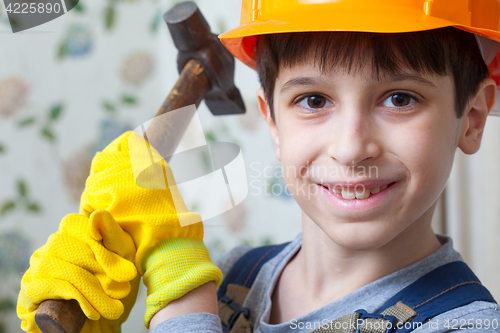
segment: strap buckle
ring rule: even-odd
[[[244,317],[249,320],[250,314],[250,309],[246,308],[247,307],[242,308],[236,303],[233,300],[226,296],[222,296],[219,300],[225,303],[229,306],[235,311],[234,313],[229,320],[227,327],[223,322],[222,324],[223,332],[225,333],[229,333],[241,313],[243,313]]]
[[[395,316],[370,313],[363,309],[359,309],[354,312],[361,314],[360,318],[357,320],[363,320],[367,318],[380,319],[388,320],[390,322],[388,323],[387,324],[387,328],[384,333],[392,333],[397,327],[396,328],[397,319]],[[360,325],[359,321],[356,325],[356,329],[355,333],[360,333]]]

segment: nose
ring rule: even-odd
[[[364,111],[359,108],[351,109],[342,111],[330,120],[334,123],[332,127],[333,129],[328,148],[328,154],[334,159],[344,165],[353,167],[357,166],[366,160],[377,157],[381,153],[381,148],[378,141],[376,121],[370,117],[370,113]]]

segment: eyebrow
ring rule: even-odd
[[[280,90],[280,94],[282,94],[288,90],[298,86],[299,87],[319,85],[327,85],[329,84],[328,80],[327,80],[322,77],[296,77],[286,82]],[[437,86],[432,82],[418,75],[410,73],[402,73],[398,74],[388,74],[383,76],[382,80],[399,82],[407,80],[412,81],[416,83],[433,89],[437,89]]]
[[[419,75],[410,73],[402,73],[398,74],[391,74],[383,76],[383,78],[389,81],[396,81],[396,82],[408,80],[410,81],[414,81],[416,83],[433,89],[437,89],[437,86],[432,82],[426,79]]]
[[[296,77],[286,82],[283,86],[280,91],[280,95],[281,94],[293,88],[298,86],[301,87],[306,86],[323,85],[327,85],[329,84],[328,80],[325,79],[321,77]]]

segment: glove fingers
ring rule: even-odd
[[[82,268],[94,274],[104,273],[104,271],[95,258],[94,254],[89,246],[85,243],[71,236],[64,232],[58,231],[57,233],[50,235],[46,244],[35,252],[37,257],[42,257],[51,256],[73,264]]]
[[[125,309],[123,313],[118,320],[111,320],[104,318],[99,319],[98,321],[94,320],[87,320],[87,321],[82,329],[81,333],[113,333],[117,332],[118,328],[126,321],[129,315],[136,300],[138,292],[140,281],[140,276],[138,276],[131,281],[131,291],[128,296],[121,300],[123,304]]]
[[[97,321],[93,320],[87,320],[84,325],[82,329],[81,333],[113,333],[117,332],[118,328],[120,327],[120,323],[114,320],[108,320],[103,318]]]
[[[137,270],[133,262],[135,254],[135,245],[131,236],[121,229],[121,228],[108,211],[102,210],[97,210],[92,213],[90,217],[91,226],[90,229],[92,236],[96,241],[92,247],[96,259],[100,264],[107,276],[113,280],[120,282],[128,282],[137,276]],[[97,242],[102,240],[103,246]]]
[[[103,240],[104,246],[109,250],[130,261],[134,261],[135,249],[135,245],[131,236],[121,228],[108,211],[104,210],[96,210],[90,215],[91,229],[92,236],[96,241]]]
[[[53,257],[37,257],[35,252],[30,261],[30,268],[23,278],[22,285],[22,289],[33,290],[29,298],[34,301],[35,299],[42,300],[49,299],[56,295],[60,298],[63,293],[56,287],[61,281],[68,284],[72,287],[65,296],[77,299],[79,302],[85,300],[99,313],[105,318],[116,319],[123,313],[123,304],[114,296],[122,296],[130,292],[130,283],[125,283],[120,286],[124,289],[119,291],[113,290],[104,290],[101,285],[100,281],[91,273],[77,266]],[[92,310],[84,311],[90,315]],[[35,302],[37,307],[39,302]],[[92,318],[96,319],[95,314]]]
[[[111,225],[114,223],[118,229],[119,226],[113,219],[109,212],[103,211],[90,212],[92,221],[84,215],[80,214],[68,214],[62,221],[60,227],[60,231],[69,235],[85,243],[91,248],[93,255],[101,268],[111,279],[120,282],[127,282],[132,280],[137,275],[137,271],[135,267],[134,263],[109,250],[102,244],[102,238],[100,234],[97,238],[101,238],[101,240],[97,240],[92,237],[94,220],[93,216],[96,212],[95,224],[100,225],[101,220],[104,220],[103,224]],[[119,251],[130,256],[130,253],[135,253],[135,246],[129,235],[125,232],[121,233],[113,232],[120,237],[114,238],[106,236],[106,242],[112,244],[115,249],[121,246],[127,248]]]
[[[137,276],[137,271],[134,263],[123,258],[117,254],[107,250],[105,247],[99,244],[94,244],[92,247],[96,259],[104,271],[107,276],[113,280],[120,282],[127,282],[131,280]]]
[[[116,299],[121,299],[127,296],[130,292],[131,286],[130,282],[118,282],[110,278],[104,274],[95,274],[95,276],[98,280],[105,293],[109,296]]]
[[[131,288],[131,290],[129,294],[120,301],[123,303],[125,309],[124,312],[120,318],[120,321],[123,322],[127,319],[136,301],[141,280],[141,277],[138,275],[135,279],[130,282]]]
[[[22,283],[23,287],[20,292],[18,301],[17,310],[19,316],[22,317],[33,314],[34,315],[40,303],[48,299],[75,299],[79,302],[80,306],[87,317],[96,320],[100,318],[100,315],[87,299],[70,283],[66,281],[43,278],[37,278],[28,282],[23,279]]]
[[[35,257],[53,257],[77,266],[93,274],[99,281],[105,293],[110,297],[120,299],[128,295],[130,287],[128,280],[122,281],[116,281],[106,275],[105,271],[96,260],[94,254],[87,244],[75,239],[64,233],[59,232],[50,236],[47,244],[41,248],[36,252]],[[133,278],[136,274],[135,267],[129,267],[128,271]]]
[[[22,320],[21,327],[25,332],[41,332],[36,325],[34,318],[39,304],[46,299],[76,299],[85,315],[89,318],[99,319],[100,315],[84,297],[79,292],[76,288],[66,281],[40,278],[31,280],[27,271],[21,283],[22,287],[18,297],[17,310],[18,317]],[[53,295],[59,295],[56,297]]]

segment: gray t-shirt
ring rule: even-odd
[[[252,286],[243,305],[250,309],[252,316],[255,320],[254,329],[255,333],[309,332],[330,321],[359,309],[364,309],[370,313],[375,313],[382,307],[384,303],[398,292],[419,278],[436,268],[453,261],[462,261],[460,254],[453,249],[452,239],[444,236],[438,236],[442,246],[439,250],[412,265],[377,280],[353,292],[338,300],[288,322],[272,325],[268,323],[271,309],[271,297],[278,278],[287,263],[299,249],[302,243],[302,234],[300,234],[272,259],[263,265]],[[500,332],[500,309],[496,303],[477,301],[462,307],[443,313],[424,325],[412,331],[422,333],[455,332],[459,329],[466,329],[470,332]],[[151,333],[186,333],[190,332],[211,333],[222,333],[221,321],[216,315],[205,313],[195,313],[180,316],[164,321],[155,328]],[[215,261],[225,275],[236,261],[251,248],[239,246],[233,249]],[[476,328],[467,328],[472,322]]]

